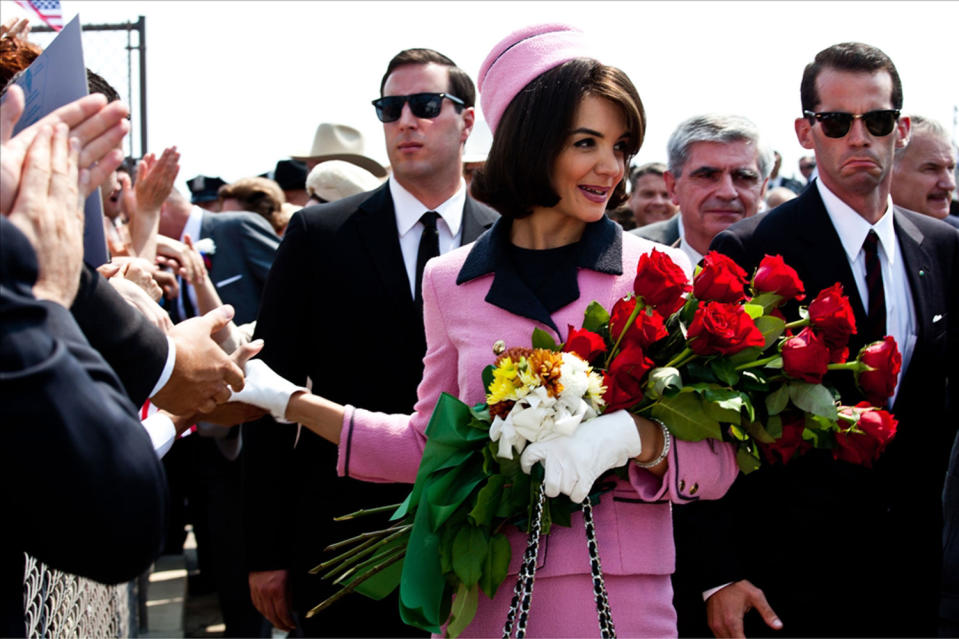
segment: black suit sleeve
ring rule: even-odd
[[[121,380],[128,396],[137,407],[144,402],[160,377],[168,355],[168,343],[164,334],[121,297],[106,280],[85,264],[81,276],[80,288],[71,309],[73,317],[92,347],[100,353]]]
[[[25,238],[9,225],[4,225],[2,279],[0,283],[0,410],[7,435],[0,456],[2,502],[13,525],[6,532],[16,552],[28,552],[52,567],[107,583],[126,581],[141,573],[160,551],[167,503],[166,484],[162,466],[134,408],[110,367],[90,346],[66,309],[53,303],[37,301],[27,290],[33,279],[23,280],[22,258],[33,259]]]
[[[290,528],[276,524],[276,515],[292,513],[297,506],[295,466],[293,458],[297,429],[295,425],[280,424],[268,417],[243,425],[244,520],[248,542],[247,558],[249,571],[286,569],[290,567],[292,546]],[[309,245],[306,228],[301,215],[295,214],[287,228],[270,271],[264,291],[254,337],[264,339],[265,345],[259,356],[280,375],[298,384],[305,383],[307,374],[306,347],[304,341],[311,339],[316,329],[309,326],[310,306],[323,296],[320,290],[303,290],[302,281],[317,282],[313,277],[308,277],[310,267],[307,259],[310,250],[320,250]]]

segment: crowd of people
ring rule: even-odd
[[[382,123],[389,167],[367,157],[362,133],[346,123],[320,123],[309,154],[280,159],[270,172],[233,181],[202,175],[188,180],[189,194],[175,189],[180,157],[176,147],[125,160],[119,146],[129,129],[128,110],[104,78],[88,71],[89,96],[63,106],[13,135],[25,102],[16,78],[40,53],[22,24],[8,23],[0,34],[3,97],[0,119],[0,403],[11,438],[3,452],[3,500],[17,525],[2,554],[3,636],[23,636],[24,552],[65,571],[113,584],[135,578],[161,553],[181,551],[189,523],[196,535],[200,567],[190,591],[216,591],[228,636],[270,637],[273,628],[299,636],[424,636],[400,620],[396,593],[375,601],[353,594],[312,618],[304,614],[337,588],[311,572],[328,544],[363,532],[366,521],[332,523],[336,515],[402,501],[415,479],[433,406],[444,391],[472,405],[485,400],[479,372],[491,361],[494,341],[526,346],[535,327],[562,343],[592,300],[614,301],[631,291],[637,261],[655,248],[669,255],[689,276],[710,250],[726,254],[750,272],[765,254],[779,254],[797,271],[809,298],[839,280],[861,326],[850,350],[891,333],[903,352],[898,388],[889,405],[899,420],[897,436],[872,469],[815,454],[740,476],[731,445],[671,440],[667,425],[620,410],[596,417],[566,437],[537,444],[524,468],[543,461],[549,496],[571,495],[615,467],[627,466],[593,510],[612,618],[623,636],[954,636],[959,633],[959,366],[959,219],[955,197],[956,146],[939,122],[902,112],[903,86],[893,61],[872,45],[842,42],[818,52],[801,75],[796,135],[807,154],[798,161],[801,179],[784,176],[781,157],[747,116],[704,112],[685,119],[670,135],[663,161],[631,166],[647,128],[642,98],[626,73],[599,60],[576,27],[541,23],[510,33],[492,48],[474,79],[444,54],[427,48],[402,50],[387,63],[372,110]],[[583,513],[576,512],[570,528],[554,527],[542,552],[528,629],[530,636],[590,636],[597,633],[594,586],[582,546]],[[83,256],[83,200],[99,189],[109,262],[91,265]],[[503,586],[492,600],[483,596],[464,636],[500,635],[513,592]],[[463,158],[475,122],[477,95],[494,138],[486,158]],[[526,533],[508,525],[515,581]]]

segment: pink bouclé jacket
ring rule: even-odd
[[[496,266],[496,244],[508,236],[508,224],[501,221],[475,243],[430,261],[425,271],[423,289],[427,349],[424,377],[418,389],[418,400],[413,415],[389,415],[347,406],[339,449],[338,472],[367,482],[414,482],[426,439],[424,432],[439,394],[444,391],[471,405],[485,401],[481,371],[496,359],[491,346],[500,339],[508,346],[529,346],[534,327],[551,332],[559,342],[565,339],[569,326],[580,327],[587,304],[594,300],[608,308],[632,290],[638,258],[655,247],[666,252],[689,273],[688,259],[679,251],[622,232],[614,223],[604,220],[590,225],[582,240],[591,244],[582,260],[593,268],[578,268],[579,298],[550,316],[553,325],[520,315],[488,301],[504,289],[484,267]],[[673,442],[667,474],[660,479],[629,462],[628,480],[619,480],[594,509],[597,539],[603,571],[608,576],[641,576],[655,580],[643,590],[645,597],[654,592],[659,609],[671,610],[672,592],[668,576],[674,571],[675,557],[670,504],[719,498],[728,490],[738,471],[732,447],[718,442]],[[546,589],[540,584],[554,577],[589,574],[581,512],[576,512],[570,528],[556,526],[541,547],[536,576],[537,591]],[[526,543],[526,534],[512,527],[508,532],[513,554],[509,573],[516,576]],[[614,617],[619,625],[635,611],[613,608]],[[484,619],[484,606],[493,602],[482,596],[476,620]],[[489,612],[501,625],[506,609]],[[588,597],[592,602],[592,592],[575,594],[564,591],[564,596]],[[509,577],[500,590],[511,588],[515,577]],[[388,355],[376,366],[388,368]],[[649,634],[662,633],[664,626],[659,625]],[[569,629],[558,619],[556,629]],[[536,621],[536,603],[531,618]]]

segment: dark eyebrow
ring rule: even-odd
[[[708,166],[702,166],[697,168],[690,172],[690,176],[702,176],[707,177],[712,176],[718,173],[723,172],[719,168]]]
[[[569,135],[584,134],[591,135],[597,137],[603,137],[603,135],[597,131],[585,127],[581,127],[570,131]]]

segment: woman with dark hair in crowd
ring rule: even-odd
[[[440,393],[446,392],[472,405],[486,400],[480,372],[496,358],[491,348],[498,340],[510,346],[529,346],[534,327],[549,331],[562,342],[570,326],[580,326],[587,306],[594,299],[608,308],[632,290],[637,262],[654,244],[624,232],[604,214],[625,200],[624,171],[643,140],[645,115],[636,89],[624,73],[591,57],[581,32],[565,25],[539,25],[514,32],[495,47],[481,67],[479,82],[483,110],[495,138],[485,168],[472,183],[478,198],[497,208],[503,217],[474,243],[430,261],[424,273],[423,290],[427,350],[424,376],[413,415],[388,415],[340,405],[282,383],[272,386],[274,401],[266,401],[249,374],[239,400],[259,403],[284,419],[301,423],[339,446],[338,472],[364,481],[414,482],[425,442],[425,429]],[[572,435],[530,445],[547,467],[547,495],[580,493],[605,471],[628,463],[625,478],[613,477],[615,487],[593,508],[598,544],[616,630],[627,636],[668,636],[677,634],[670,579],[675,564],[670,502],[719,498],[738,473],[732,450],[727,444],[674,442],[663,424],[619,410],[582,423]],[[586,636],[597,632],[597,617],[581,512],[576,512],[570,528],[555,526],[541,547],[534,599],[527,632],[532,636]],[[481,597],[477,614],[463,636],[500,635],[527,537],[520,529],[507,527],[512,550],[511,574],[492,600]],[[385,342],[382,361],[370,362],[371,378],[356,383],[389,384],[389,345]],[[581,488],[550,481],[550,464],[564,466]],[[659,246],[689,273],[690,265],[681,252]]]

